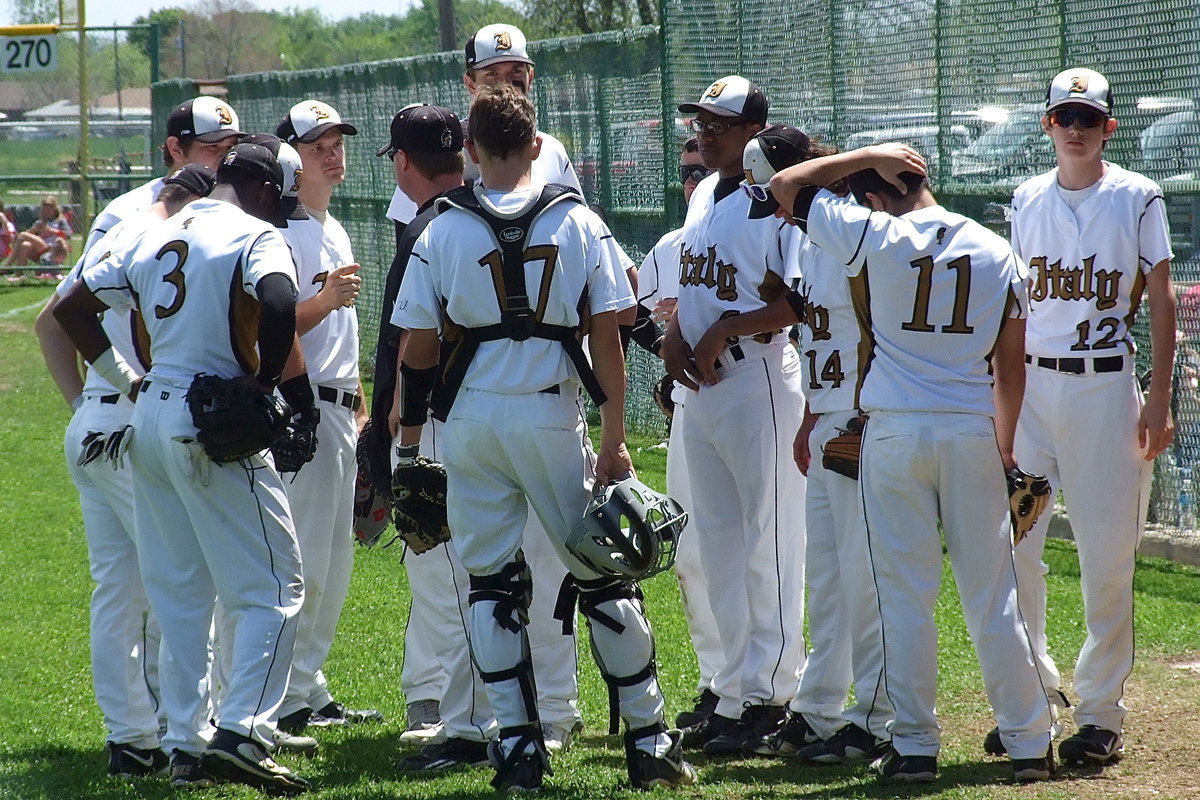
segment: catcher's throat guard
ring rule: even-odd
[[[568,552],[599,574],[627,580],[645,579],[671,568],[675,561],[678,540],[687,521],[687,515],[678,502],[653,490],[633,476],[597,490],[582,520],[574,526],[566,542]]]

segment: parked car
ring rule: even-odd
[[[845,149],[850,150],[869,145],[887,142],[899,142],[909,145],[925,157],[931,175],[937,175],[939,168],[939,128],[935,125],[923,125],[921,126],[885,128],[861,131],[847,136],[845,142]],[[957,152],[967,147],[971,142],[972,137],[969,129],[963,125],[951,125],[944,138],[946,152],[952,157]]]

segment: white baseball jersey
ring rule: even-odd
[[[994,402],[988,360],[1005,317],[1021,318],[1027,315],[1026,270],[1020,265],[1007,242],[974,221],[939,206],[917,209],[899,217],[871,210],[822,189],[811,204],[806,227],[813,242],[843,264],[847,275],[866,273],[870,297],[868,310],[874,346],[864,365],[860,404],[862,410],[939,411],[994,415]],[[935,362],[929,344],[930,336],[938,336]]]
[[[56,291],[60,298],[64,296],[85,271],[114,254],[122,254],[133,249],[146,231],[163,222],[161,218],[143,210],[117,223],[86,252],[79,262],[60,283]],[[140,325],[132,313],[110,309],[101,314],[101,324],[115,351],[139,375],[144,374],[150,355],[144,349],[146,342],[142,342],[143,350],[135,344],[135,325]],[[120,393],[97,370],[88,368],[83,389],[85,395],[107,395]]]
[[[302,336],[300,340],[311,382],[315,384],[325,384],[352,391],[357,389],[359,375],[358,364],[358,319],[354,307],[341,307],[331,312],[324,320]],[[328,273],[338,267],[355,262],[349,238],[341,224],[328,214],[323,224],[314,216],[302,221],[289,221],[288,227],[281,231],[292,253],[298,281],[298,304],[313,297],[322,289]]]
[[[542,147],[538,158],[532,162],[532,179],[535,184],[546,183],[555,183],[569,186],[577,190],[582,196],[583,192],[576,172],[563,144],[558,139],[547,133],[539,132],[542,139]],[[417,205],[397,186],[385,216],[397,222],[406,223],[412,220],[417,214]],[[468,154],[464,151],[466,161],[465,180],[476,180],[479,174],[477,165],[472,162]],[[463,120],[464,134],[466,130],[466,120]]]
[[[268,274],[281,273],[295,280],[295,270],[286,244],[276,227],[222,201],[201,198],[145,237],[133,251],[104,260],[82,275],[87,286],[98,298],[116,310],[141,307],[151,343],[152,375],[180,386],[189,386],[195,374],[202,371],[228,378],[256,372],[259,360],[256,353],[258,309],[255,285]],[[227,317],[213,314],[213,309],[229,309]]]
[[[160,177],[133,189],[111,200],[94,220],[84,245],[85,255],[97,241],[120,221],[136,213],[146,209],[155,202],[164,184],[164,178]]]
[[[501,256],[489,228],[474,214],[452,207],[430,223],[414,247],[391,320],[394,326],[411,329],[441,329],[447,318],[459,326],[481,327],[500,323],[501,314],[496,285],[502,271]],[[582,321],[576,308],[586,289],[589,314],[620,310],[635,303],[622,267],[621,253],[610,231],[596,215],[576,202],[557,202],[537,218],[527,239],[525,273],[531,299],[537,296],[537,318],[548,324],[575,327]],[[575,377],[575,371],[561,343],[535,338],[519,342],[510,339],[482,342],[465,376],[462,386],[506,394],[533,393]],[[523,195],[521,206],[498,208],[493,202],[503,195],[474,186],[478,200],[498,216],[517,218],[537,197],[542,185],[536,185],[527,193],[502,193],[506,199]],[[562,264],[584,264],[587,270],[565,271]],[[442,310],[442,298],[448,298],[450,304]]]
[[[787,254],[791,248],[792,227],[772,217],[755,220],[746,219],[752,200],[738,188],[717,202],[715,194],[720,178],[716,173],[702,180],[692,195],[683,230],[679,264],[679,323],[684,339],[694,346],[714,322],[727,315],[755,310],[784,295],[791,280],[796,277],[794,263],[790,263]]]
[[[1057,168],[1023,183],[1013,195],[1012,246],[1033,276],[1025,351],[1031,355],[1051,358],[1107,356],[1132,353],[1136,347],[1129,327],[1140,303],[1146,274],[1161,260],[1173,258],[1161,189],[1150,179],[1107,162],[1105,172],[1092,194],[1074,212],[1064,201],[1057,182]]]
[[[841,267],[829,254],[814,245],[809,237],[803,236],[799,247],[798,262],[802,278],[798,291],[803,301],[804,319],[800,329],[800,350],[805,379],[805,395],[811,412],[820,414],[857,408],[860,372],[859,367],[869,348],[869,339],[859,325],[852,298],[852,289],[860,306],[865,300],[865,281],[862,275],[848,279]]]
[[[647,254],[638,272],[638,302],[650,309],[660,299],[674,298],[678,296],[680,252],[683,240],[683,227],[664,234]]]

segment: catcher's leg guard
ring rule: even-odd
[[[634,729],[663,723],[663,704],[656,677],[655,650],[653,636],[643,612],[642,594],[635,583],[608,578],[580,579],[568,574],[561,589],[555,617],[567,623],[573,616],[576,602],[588,625],[592,653],[609,690],[610,734],[619,732],[619,719],[624,718],[629,728]]]
[[[500,730],[498,738],[489,743],[489,758],[497,772],[490,783],[494,788],[502,790],[509,789],[531,791],[540,788],[543,774],[553,775],[540,724],[533,724],[504,728]]]
[[[526,628],[532,589],[531,576],[522,553],[518,551],[515,559],[496,574],[470,576],[470,649],[472,658],[484,683],[503,737],[508,729],[519,732],[528,726],[536,729],[539,741],[541,735],[537,704],[537,695]]]

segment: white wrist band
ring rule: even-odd
[[[111,346],[92,362],[92,367],[106,380],[110,383],[123,395],[127,395],[139,376]]]

